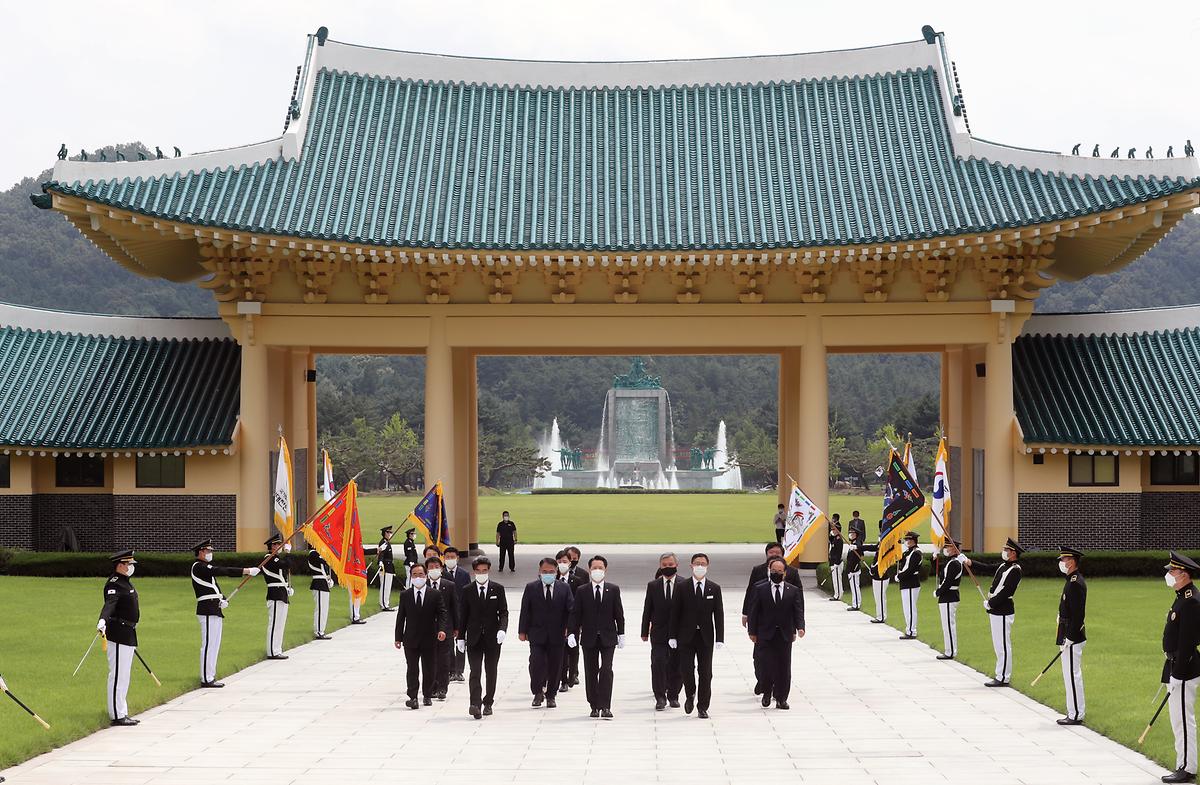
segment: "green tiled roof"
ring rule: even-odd
[[[0,445],[57,448],[117,449],[230,445],[240,405],[240,349],[233,339],[148,339],[74,334],[0,326]]]
[[[150,177],[49,183],[50,190],[165,219],[241,231],[387,246],[510,250],[533,249],[621,250],[774,248],[883,242],[981,232],[1068,218],[1133,204],[1200,186],[1196,178],[1061,175],[955,155],[935,67],[869,76],[684,87],[512,87],[388,78],[319,69],[299,155],[220,169]]]
[[[1027,443],[1084,445],[1194,447],[1200,445],[1200,327],[1150,333],[1106,335],[1023,335],[1015,341],[1013,350],[1014,396],[1017,416]]]

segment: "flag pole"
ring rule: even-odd
[[[1038,676],[1033,679],[1030,686],[1035,686],[1045,673],[1060,659],[1062,651],[1060,649],[1055,655],[1045,668],[1044,667]]]
[[[1139,746],[1143,743],[1151,728],[1166,705],[1169,699],[1169,690],[1167,695],[1163,697],[1162,701],[1155,713],[1143,732],[1139,737],[1138,742]]]
[[[73,676],[77,675],[77,674],[90,653],[96,642],[104,633],[98,629],[96,633],[92,638],[88,647],[72,675]]]
[[[35,712],[28,706],[13,694],[5,685],[2,691],[23,709],[46,730],[50,730],[50,725],[46,722]],[[3,680],[0,678],[0,684],[3,684]]]

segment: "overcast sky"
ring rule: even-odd
[[[940,2],[765,0],[530,0],[316,1],[210,0],[189,3],[110,0],[100,4],[39,1],[7,5],[0,54],[5,119],[0,120],[0,189],[50,166],[61,141],[72,151],[132,140],[193,152],[259,141],[279,135],[295,72],[304,55],[306,34],[325,24],[334,39],[380,47],[455,54],[544,59],[649,59],[770,54],[865,46],[919,38],[922,23],[945,32],[951,58],[957,62],[974,135],[1008,144],[1064,150],[1081,141],[1085,153],[1098,141],[1106,155],[1115,146],[1153,147],[1160,157],[1171,143],[1179,154],[1187,136],[1200,143],[1200,94],[1196,63],[1200,47],[1200,1],[1170,0],[1137,4],[1102,2]]]

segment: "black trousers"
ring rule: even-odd
[[[611,709],[611,701],[613,686],[613,674],[612,665],[615,647],[609,646],[597,646],[583,648],[583,655],[586,697],[591,708],[600,710]]]
[[[435,645],[433,670],[434,676],[434,691],[439,693],[447,691],[452,667],[455,650],[453,639],[449,635],[445,641],[438,641]]]
[[[659,643],[651,642],[651,676],[653,693],[657,699],[677,700],[683,684],[683,678],[679,660],[679,650],[670,648],[666,642]]]
[[[679,662],[686,696],[695,696],[697,709],[707,710],[710,704],[711,693],[713,646],[700,640],[695,640],[690,642],[678,641]]]
[[[509,565],[511,570],[515,570],[515,542],[502,542],[498,545],[499,551],[499,562],[498,569],[502,571],[505,567],[505,557],[507,553]]]
[[[434,691],[434,675],[435,641],[422,641],[415,645],[404,643],[404,649],[407,665],[407,693],[410,699],[417,699],[419,687],[423,698],[431,698]]]
[[[458,678],[462,678],[466,668],[466,656],[465,652],[459,652],[455,646],[453,649],[453,657],[452,674],[456,675]]]
[[[776,529],[775,531],[776,537],[776,541],[778,544],[782,544],[782,538],[784,534],[785,530],[783,529]]]
[[[549,643],[541,644],[530,642],[529,669],[531,692],[534,696],[544,693],[546,697],[555,697],[559,688],[564,648],[563,643],[552,639]]]
[[[492,638],[479,641],[473,646],[468,646],[466,654],[470,669],[469,684],[470,704],[474,706],[489,706],[493,705],[496,686],[498,661],[502,647]],[[486,675],[486,694],[481,680]]]
[[[778,701],[786,701],[790,693],[791,681],[791,657],[793,641],[780,630],[769,640],[758,639],[754,647],[756,662],[761,662],[763,694],[774,697]]]
[[[567,647],[564,642],[564,653],[562,658],[561,679],[564,683],[569,683],[578,680],[579,673],[580,647]]]

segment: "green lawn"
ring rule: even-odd
[[[1092,729],[1144,754],[1172,770],[1175,765],[1173,741],[1169,720],[1161,716],[1141,748],[1135,743],[1158,705],[1151,702],[1157,689],[1162,665],[1161,638],[1164,616],[1174,597],[1160,579],[1107,578],[1088,581],[1087,641],[1083,661],[1086,707],[1085,724]],[[1014,657],[1012,684],[1021,692],[1065,714],[1064,687],[1059,662],[1032,688],[1031,682],[1055,654],[1056,615],[1063,581],[1055,579],[1024,579],[1016,597],[1016,616],[1011,634]],[[994,674],[995,662],[988,621],[978,592],[968,578],[963,581],[958,616],[959,647],[958,660],[981,672],[980,684]],[[919,638],[941,653],[943,644],[940,620],[933,593],[933,581],[924,581],[919,602]],[[903,621],[898,587],[893,582],[888,589],[888,624],[901,630]],[[869,582],[864,589],[862,610],[873,617],[876,608]],[[980,577],[985,593],[991,578]]]
[[[0,670],[12,691],[52,726],[46,732],[5,695],[0,697],[0,770],[108,725],[105,700],[106,656],[97,643],[77,676],[71,675],[95,631],[95,622],[100,610],[103,579],[0,577],[0,607],[4,607],[4,622],[0,627]],[[183,578],[134,579],[145,627],[139,630],[139,650],[163,684],[159,689],[138,662],[133,665],[128,702],[133,715],[197,687],[199,632],[190,580]],[[218,673],[221,678],[265,658],[265,597],[261,577],[251,581],[227,608]],[[284,647],[289,648],[311,641],[313,604],[307,577],[296,576]],[[328,629],[344,628],[350,618],[346,590],[334,587]],[[377,590],[372,589],[362,608],[364,617],[378,612]],[[228,593],[238,584],[234,579],[223,579],[222,588]]]
[[[530,543],[588,542],[593,543],[759,542],[774,538],[773,519],[778,501],[774,494],[647,494],[543,495],[521,494],[481,496],[478,501],[480,540],[491,541],[502,511],[507,509],[517,523],[520,541]],[[412,496],[361,496],[357,497],[367,540],[383,525],[400,523],[420,498]],[[838,513],[848,522],[854,509],[862,510],[870,531],[873,514],[877,518],[882,499],[874,496],[833,495],[830,513]]]

